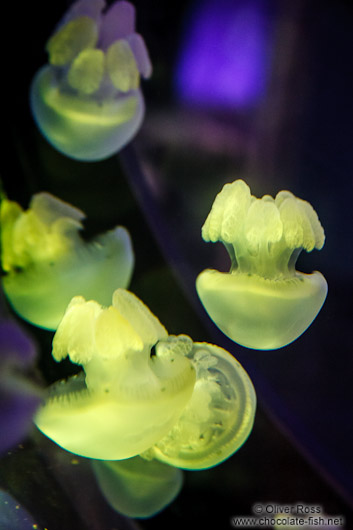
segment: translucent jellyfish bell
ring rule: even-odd
[[[205,241],[223,241],[231,257],[232,265],[229,273],[222,273],[215,270],[204,270],[196,280],[197,292],[209,316],[226,335],[236,342],[249,348],[264,350],[281,348],[295,340],[308,328],[319,312],[327,296],[327,283],[322,274],[316,271],[311,274],[304,274],[295,269],[296,260],[301,250],[311,251],[315,248],[321,249],[324,244],[324,232],[316,213],[309,203],[296,197],[288,191],[280,191],[275,199],[267,195],[259,199],[251,195],[250,189],[244,181],[238,180],[225,186],[217,196],[202,229],[202,236]]]
[[[195,371],[190,360],[175,351],[151,352],[152,347],[159,341],[167,338],[167,332],[160,322],[138,298],[128,291],[119,288],[113,295],[113,305],[104,309],[95,301],[86,301],[81,297],[75,297],[71,302],[59,326],[53,341],[53,357],[59,361],[69,355],[71,362],[83,365],[84,375],[72,377],[53,386],[46,402],[36,415],[35,423],[42,432],[66,450],[90,458],[108,460],[118,460],[135,456],[149,448],[167,433],[175,423],[191,396],[195,381]]]
[[[127,460],[109,461],[100,461],[96,460],[92,462],[94,472],[101,490],[110,505],[117,511],[129,517],[138,518],[147,518],[155,515],[171,503],[180,492],[183,481],[183,472],[179,469],[155,460],[148,461],[138,456]]]
[[[33,196],[29,209],[25,211],[15,202],[3,199],[1,203],[0,212],[2,267],[5,274],[2,278],[3,289],[11,305],[21,317],[38,326],[55,330],[64,314],[66,308],[73,296],[80,295],[95,299],[104,304],[109,304],[112,294],[117,287],[127,287],[133,270],[134,258],[130,236],[125,228],[118,227],[99,236],[90,242],[84,242],[79,233],[82,228],[83,212],[47,193],[40,193]]]
[[[123,0],[117,1],[107,9],[104,0],[80,0],[75,2],[63,18],[48,42],[46,48],[49,55],[49,64],[40,69],[35,76],[31,86],[30,99],[33,116],[43,135],[57,150],[72,158],[87,161],[101,160],[110,156],[119,150],[132,139],[140,127],[144,116],[144,103],[140,85],[140,75],[147,79],[153,71],[143,38],[135,32],[135,10],[132,4]]]
[[[166,436],[157,442],[144,456],[148,458],[154,458],[170,465],[185,469],[196,470],[209,468],[219,464],[228,458],[242,446],[252,430],[256,408],[256,394],[249,376],[237,360],[225,350],[217,346],[206,343],[193,343],[189,337],[184,336],[184,353],[191,361],[196,371],[196,383],[190,400],[176,423]],[[161,343],[160,348],[170,347],[170,345]],[[180,340],[182,335],[174,339]]]

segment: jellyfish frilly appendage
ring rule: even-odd
[[[28,209],[24,211],[16,202],[3,198],[0,209],[2,269],[5,273],[2,278],[3,289],[10,304],[21,317],[39,327],[55,330],[59,323],[70,301],[76,294],[95,299],[103,304],[110,304],[111,294],[117,287],[127,287],[131,278],[134,262],[134,257],[131,239],[127,230],[119,226],[87,242],[83,240],[80,234],[85,216],[82,211],[44,191],[33,196]]]
[[[76,297],[71,301],[55,335],[53,343],[53,356],[58,362],[68,355],[71,361],[82,365],[84,373],[65,382],[55,384],[50,390],[47,400],[36,416],[35,423],[42,432],[65,449],[81,456],[104,460],[119,460],[135,456],[151,447],[171,429],[191,396],[195,381],[195,371],[191,363],[186,357],[171,351],[151,355],[151,349],[159,341],[167,340],[167,332],[159,321],[134,294],[119,288],[114,294],[112,306],[104,308],[94,301],[86,301],[81,297]]]
[[[41,68],[34,77],[30,92],[31,107],[34,119],[44,136],[57,150],[74,159],[88,161],[102,160],[117,152],[134,137],[141,125],[144,115],[144,101],[140,85],[140,77],[148,78],[152,74],[152,68],[147,49],[143,39],[135,30],[135,9],[132,4],[124,0],[116,1],[107,9],[104,1],[76,1],[61,20],[46,46],[49,58],[49,64]]]
[[[104,307],[94,301],[87,301],[82,297],[76,297],[71,301],[54,337],[53,344],[53,357],[58,362],[68,356],[73,363],[82,365],[84,372],[65,381],[56,383],[49,389],[47,398],[35,418],[36,425],[43,433],[63,448],[76,454],[98,460],[122,460],[140,455],[145,461],[155,460],[175,467],[189,469],[203,469],[217,465],[241,447],[252,429],[256,407],[255,392],[249,377],[243,368],[228,352],[212,344],[194,342],[186,335],[169,335],[163,325],[135,295],[123,289],[114,291],[112,306]]]
[[[298,198],[288,191],[280,191],[275,198],[265,194],[260,200],[252,195],[248,186],[243,180],[237,180],[232,183],[226,184],[216,198],[202,229],[202,237],[207,242],[222,242],[228,250],[231,260],[231,268],[229,274],[210,269],[203,271],[196,280],[197,291],[205,309],[217,326],[232,340],[249,348],[266,350],[280,348],[294,341],[308,328],[319,312],[327,296],[327,283],[322,274],[317,271],[306,275],[294,269],[297,258],[303,248],[308,252],[323,247],[325,239],[324,231],[315,211],[308,202]]]

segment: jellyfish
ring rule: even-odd
[[[195,381],[195,371],[190,360],[172,351],[156,352],[151,351],[157,342],[167,338],[167,332],[160,322],[140,300],[131,293],[119,288],[114,293],[111,307],[104,308],[94,300],[87,301],[82,297],[73,297],[54,337],[53,344],[53,358],[59,361],[68,355],[72,362],[82,365],[84,372],[65,381],[54,384],[43,407],[38,412],[35,418],[36,425],[43,433],[65,449],[76,454],[94,459],[119,460],[135,456],[147,449],[166,434],[174,424],[191,396]]]
[[[308,328],[319,312],[327,296],[327,282],[321,273],[316,271],[311,274],[305,274],[295,269],[296,260],[302,249],[309,252],[323,247],[325,238],[324,231],[315,211],[309,203],[296,197],[290,191],[280,191],[275,198],[266,195],[259,199],[251,195],[250,189],[243,180],[237,180],[232,183],[226,184],[216,198],[202,229],[202,237],[207,242],[223,242],[231,258],[231,268],[229,274],[210,269],[200,273],[196,281],[196,288],[200,299],[209,316],[226,336],[245,347],[262,350],[276,349],[287,345],[296,339]]]
[[[144,114],[144,102],[140,86],[140,77],[149,78],[152,72],[152,68],[147,49],[141,35],[135,32],[135,10],[132,4],[123,0],[117,1],[107,8],[104,0],[79,0],[74,3],[61,20],[46,46],[49,58],[49,64],[41,68],[35,76],[30,89],[30,102],[33,116],[44,137],[59,151],[71,158],[83,161],[94,161],[104,159],[118,151],[134,137],[141,125]]]
[[[71,299],[76,295],[80,295],[95,299],[103,304],[109,304],[112,294],[117,287],[127,287],[131,277],[134,261],[131,239],[126,229],[118,226],[86,243],[79,234],[83,227],[81,222],[85,216],[83,212],[48,193],[44,192],[33,196],[28,210],[24,211],[17,203],[4,198],[0,207],[0,216],[3,278],[2,282],[3,288],[9,302],[13,308],[21,317],[37,326],[52,330],[56,329]]]
[[[93,460],[92,465],[98,484],[104,496],[113,509],[126,516],[134,518],[148,518],[155,515],[171,503],[180,492],[183,482],[183,475],[182,470],[155,460],[147,460],[137,456],[126,460],[109,461]]]
[[[35,424],[44,434],[66,450],[91,459],[119,461],[139,456],[148,461],[155,460],[176,468],[202,469],[216,465],[230,456],[244,443],[252,428],[256,406],[255,392],[249,377],[237,361],[225,350],[206,343],[195,343],[186,335],[169,335],[158,319],[133,293],[120,288],[114,292],[111,306],[106,308],[94,301],[78,297],[72,299],[54,337],[52,354],[55,360],[60,361],[68,355],[71,361],[83,366],[83,372],[50,386],[46,400],[35,416]],[[107,464],[99,468],[104,477],[119,474],[120,487],[128,482],[129,467]],[[154,467],[143,463],[134,465],[134,478],[137,469],[143,466],[143,474]],[[113,478],[104,478],[110,492]],[[168,475],[176,491],[177,478]],[[166,469],[155,463],[156,469]]]
[[[14,322],[6,319],[0,321],[0,453],[4,452],[23,440],[32,426],[32,418],[41,401],[42,395],[42,389],[29,378],[26,373],[34,364],[37,353],[35,345],[29,336]]]

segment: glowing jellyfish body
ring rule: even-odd
[[[140,76],[147,78],[151,75],[152,68],[143,38],[135,32],[135,9],[128,1],[116,1],[106,12],[104,0],[80,0],[74,4],[64,17],[47,43],[47,49],[49,56],[49,64],[38,71],[31,85],[30,97],[33,116],[39,128],[48,141],[58,150],[71,158],[88,161],[104,159],[121,149],[137,132],[142,122],[144,114],[144,103],[140,85]]]
[[[173,352],[164,352],[151,356],[151,348],[159,341],[167,338],[167,332],[160,322],[139,299],[127,291],[118,288],[113,297],[113,305],[105,309],[92,300],[87,302],[80,296],[72,300],[53,340],[53,357],[59,361],[68,354],[72,362],[83,365],[85,377],[75,377],[54,386],[44,407],[38,412],[35,421],[39,429],[68,451],[94,459],[115,460],[129,458],[137,455],[150,447],[167,433],[175,423],[190,397],[195,383],[195,370],[188,359]]]
[[[68,355],[72,361],[83,366],[84,373],[54,385],[49,392],[47,400],[36,416],[35,423],[43,433],[67,450],[80,455],[100,460],[122,460],[142,454],[146,460],[155,459],[175,467],[190,469],[201,469],[214,466],[227,458],[243,444],[252,428],[256,406],[255,392],[247,373],[229,353],[215,346],[204,343],[194,343],[188,336],[169,336],[159,321],[139,299],[127,291],[119,289],[113,294],[113,305],[105,309],[92,300],[87,302],[80,296],[72,300],[59,326],[53,341],[53,357],[59,361]],[[143,464],[145,473],[150,469]]]
[[[93,469],[102,492],[111,506],[120,513],[132,518],[147,518],[155,515],[172,502],[179,493],[183,482],[183,472],[179,469],[162,463],[156,460],[148,461],[138,456],[130,459],[118,461],[92,461]]]
[[[130,236],[125,228],[119,227],[97,237],[92,242],[85,242],[78,233],[82,228],[83,212],[47,193],[41,193],[33,196],[29,209],[25,212],[17,203],[4,199],[1,204],[0,217],[1,227],[2,267],[6,274],[2,278],[3,287],[10,304],[21,317],[38,326],[50,329],[56,329],[72,296],[80,295],[95,299],[104,304],[110,303],[112,293],[118,287],[127,287],[131,277],[134,261]]]
[[[224,186],[223,190],[218,194],[202,229],[203,240],[213,242],[220,241],[224,243],[233,263],[229,273],[222,273],[215,270],[205,270],[198,277],[196,283],[197,292],[209,316],[226,335],[236,342],[249,348],[268,350],[280,348],[297,339],[314,320],[324,303],[327,293],[327,283],[321,273],[304,274],[295,270],[295,262],[301,250],[311,251],[315,248],[321,249],[324,243],[324,232],[316,213],[309,203],[296,197],[288,191],[280,191],[275,199],[267,195],[259,199],[251,195],[250,190],[244,181],[238,180]]]

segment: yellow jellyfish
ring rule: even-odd
[[[49,57],[49,64],[40,69],[35,76],[30,89],[30,99],[33,116],[40,130],[47,140],[58,150],[67,156],[78,160],[91,161],[104,159],[119,151],[137,132],[141,125],[144,114],[144,103],[140,85],[140,77],[148,78],[151,74],[152,68],[148,53],[143,39],[135,30],[135,9],[128,1],[117,1],[107,9],[104,0],[80,0],[75,2],[63,18],[48,42],[46,47]]]
[[[167,340],[167,332],[160,322],[134,294],[119,288],[113,295],[113,304],[106,309],[94,301],[86,301],[81,296],[72,299],[53,339],[53,356],[58,362],[68,355],[71,361],[83,365],[84,373],[54,385],[51,389],[47,400],[36,416],[35,423],[42,432],[66,450],[90,458],[108,460],[119,460],[135,456],[146,450],[166,434],[176,422],[192,393],[195,381],[195,371],[190,360],[172,349],[151,354],[152,347],[159,341]]]
[[[179,493],[182,487],[183,479],[183,472],[179,469],[162,463],[156,460],[146,460],[137,456],[126,460],[111,461],[93,460],[92,466],[100,488],[106,499],[115,510],[129,517],[138,518],[147,518],[155,515],[171,503]]]
[[[256,406],[256,395],[249,377],[237,361],[227,351],[206,343],[195,343],[186,335],[170,336],[160,322],[136,296],[123,289],[116,289],[111,307],[104,308],[94,301],[85,301],[81,296],[72,299],[53,339],[53,356],[58,362],[68,355],[72,362],[82,365],[84,372],[52,386],[44,403],[36,415],[35,423],[44,434],[68,451],[97,460],[123,460],[140,455],[146,460],[156,460],[169,465],[189,469],[202,469],[216,465],[230,456],[244,443],[252,428]],[[104,476],[118,474],[128,472],[128,468],[106,464],[101,470]],[[154,467],[142,464],[134,466],[134,472],[142,466],[147,474]],[[111,478],[106,485],[110,490]],[[175,475],[171,480],[175,487]]]
[[[130,236],[125,228],[118,227],[87,242],[82,239],[79,232],[82,228],[83,212],[48,193],[40,193],[33,196],[29,209],[25,211],[15,202],[3,198],[0,206],[1,258],[3,272],[2,285],[8,300],[14,309],[21,317],[38,326],[55,330],[64,314],[66,308],[73,296],[80,295],[95,299],[103,304],[109,304],[112,294],[117,287],[128,287],[134,263],[134,258]]]
[[[319,312],[327,296],[327,282],[321,273],[316,271],[311,274],[304,274],[295,269],[296,259],[303,248],[308,252],[323,247],[325,238],[323,229],[315,211],[309,203],[296,197],[290,191],[280,191],[275,198],[266,195],[259,199],[251,195],[250,189],[242,179],[226,184],[216,198],[202,229],[202,236],[205,241],[223,242],[231,257],[231,268],[229,274],[210,269],[201,272],[196,281],[196,289],[206,311],[222,332],[234,341],[249,348],[264,350],[281,348],[295,340],[308,328]]]

